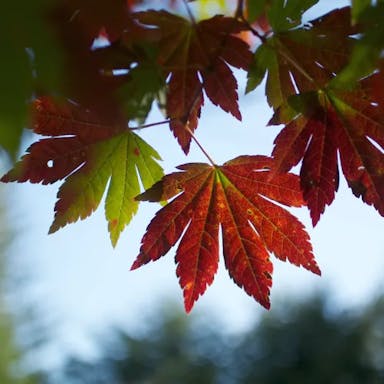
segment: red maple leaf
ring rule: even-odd
[[[175,198],[158,212],[149,225],[143,238],[140,252],[131,269],[135,269],[166,254],[175,243],[181,238],[176,254],[177,273],[184,297],[186,311],[190,311],[194,303],[212,282],[218,266],[219,244],[219,227],[221,226],[223,241],[223,252],[226,266],[232,279],[250,295],[266,308],[270,307],[269,296],[272,279],[271,275],[273,269],[268,252],[273,252],[276,257],[320,274],[320,270],[315,262],[308,236],[303,226],[294,216],[272,201],[289,206],[300,206],[304,204],[298,177],[292,174],[276,174],[271,177],[269,170],[272,166],[272,159],[264,156],[241,156],[220,166],[213,167],[207,164],[196,163],[183,165],[178,167],[181,171],[166,176],[147,191],[138,196],[138,200],[159,201]]]
[[[300,110],[296,117],[286,125],[275,140],[273,154],[276,169],[282,172],[286,172],[303,159],[300,175],[304,197],[310,210],[313,224],[317,223],[326,206],[332,204],[338,185],[338,155],[342,170],[350,188],[357,197],[361,196],[364,202],[375,207],[381,215],[384,215],[384,155],[382,149],[384,145],[384,105],[382,99],[375,99],[375,93],[370,91],[379,83],[383,84],[382,73],[377,73],[360,82],[357,88],[350,91],[340,90],[329,88],[316,92],[294,97],[291,101],[291,106]],[[278,109],[270,124],[278,124],[282,122],[279,117],[280,111]]]
[[[158,48],[157,61],[169,77],[166,111],[171,120],[170,127],[182,148],[187,153],[189,149],[191,138],[191,133],[196,129],[202,106],[204,102],[203,89],[211,101],[240,120],[241,116],[238,105],[237,82],[229,65],[247,70],[252,57],[248,44],[235,35],[248,28],[245,24],[232,17],[217,16],[197,23],[164,11],[146,11],[135,16],[140,23],[149,26],[151,32],[149,40],[155,41]]]

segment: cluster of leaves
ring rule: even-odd
[[[212,282],[218,266],[220,228],[222,236],[225,264],[233,281],[268,309],[273,269],[270,254],[319,274],[308,235],[300,222],[282,206],[308,206],[314,226],[335,196],[341,171],[355,195],[384,215],[384,111],[382,43],[375,31],[382,31],[379,15],[384,15],[382,2],[354,1],[352,6],[334,10],[314,20],[302,23],[302,15],[319,1],[314,0],[236,1],[231,14],[197,20],[188,1],[183,1],[185,15],[176,0],[159,10],[147,9],[145,1],[103,1],[69,0],[55,2],[44,20],[51,26],[57,44],[62,48],[64,81],[49,88],[44,80],[47,68],[39,65],[39,47],[29,46],[35,86],[30,111],[30,126],[36,134],[46,136],[30,146],[26,154],[1,180],[49,184],[64,179],[59,190],[51,232],[90,215],[99,205],[106,188],[105,211],[112,244],[116,244],[121,233],[136,212],[140,201],[167,202],[157,213],[148,227],[132,270],[161,257],[180,240],[176,253],[177,272],[188,312]],[[215,163],[195,137],[205,98],[240,120],[237,81],[232,71],[233,67],[246,71],[248,78],[246,92],[251,92],[265,81],[265,96],[274,113],[269,124],[283,126],[276,138],[271,156],[240,156],[220,166]],[[135,133],[136,129],[166,123],[187,156],[192,139],[200,147],[209,162],[180,165],[177,172],[163,176],[158,153]],[[160,122],[146,122],[148,114],[155,103],[166,118]],[[94,40],[101,37],[109,42],[104,46],[96,45]],[[288,172],[300,163],[299,176]],[[140,195],[140,184],[146,189]]]

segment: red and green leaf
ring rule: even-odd
[[[48,137],[36,142],[30,146],[25,156],[2,178],[3,182],[17,181],[48,184],[64,179],[58,193],[58,199],[55,206],[55,217],[49,232],[54,232],[67,224],[87,217],[98,207],[108,185],[105,203],[105,213],[112,243],[116,244],[121,232],[130,221],[137,210],[139,204],[134,198],[140,191],[139,177],[145,189],[161,178],[162,170],[156,160],[160,159],[158,153],[135,134],[123,123],[114,126],[102,121],[94,114],[72,103],[57,104],[46,98],[35,101],[33,106],[34,132]]]
[[[219,229],[221,225],[225,264],[233,281],[265,307],[269,308],[269,294],[272,281],[272,265],[269,255],[270,251],[279,259],[286,260],[320,275],[320,271],[314,259],[308,235],[300,221],[279,205],[300,206],[304,204],[299,183],[299,178],[292,174],[275,174],[271,176],[272,159],[262,156],[242,156],[228,162],[221,166],[212,166],[205,164],[187,164],[178,167],[181,171],[166,176],[144,193],[138,196],[138,200],[159,201],[175,198],[158,212],[149,225],[143,238],[140,252],[132,267],[134,269],[163,256],[181,239],[176,253],[177,273],[184,296],[186,310],[190,311],[194,303],[212,282],[218,266],[219,240]]]
[[[351,24],[349,7],[337,9],[317,19],[311,21],[302,27],[283,31],[278,30],[257,49],[248,74],[247,91],[251,91],[259,85],[267,71],[266,94],[269,104],[275,109],[286,103],[289,97],[293,95],[320,89],[330,82],[341,69],[347,65],[354,41],[353,36],[358,31]]]
[[[338,185],[338,156],[340,160],[340,165],[349,186],[357,197],[361,197],[364,202],[375,207],[380,214],[384,216],[384,114],[383,103],[381,99],[375,99],[372,90],[375,84],[383,81],[381,73],[377,73],[362,81],[357,88],[351,91],[332,90],[332,89],[300,96],[291,104],[298,108],[301,104],[301,112],[289,123],[285,127],[276,138],[273,153],[276,169],[281,172],[288,171],[303,159],[300,175],[304,197],[310,210],[313,224],[317,223],[326,206],[332,204]],[[275,124],[281,123],[278,110],[270,123]]]

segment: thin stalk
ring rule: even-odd
[[[206,151],[202,145],[200,143],[193,133],[189,127],[185,127],[185,129],[191,136],[194,141],[202,152],[207,158],[209,162],[210,162],[213,167],[216,167],[216,165],[214,161],[211,157]]]
[[[189,17],[192,23],[192,24],[196,24],[196,20],[192,12],[187,0],[183,0],[183,2],[185,6]]]
[[[252,27],[250,23],[243,17],[242,16],[242,21],[246,24],[250,32],[255,36],[260,39],[262,43],[265,43],[267,39],[265,35],[260,34],[256,29]]]
[[[244,20],[244,0],[238,0],[237,5],[236,11],[235,14],[235,18],[239,19],[240,20]]]
[[[133,131],[135,130],[139,130],[155,126],[170,123],[171,119],[170,119],[162,121],[153,123],[146,124],[135,127],[129,127],[129,129]]]
[[[279,53],[291,64],[308,80],[313,83],[316,84],[316,81],[306,72],[304,68],[299,65],[296,60],[295,60],[288,54],[283,50],[279,50]],[[284,45],[283,48],[285,49]]]

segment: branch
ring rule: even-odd
[[[192,138],[195,142],[199,148],[207,158],[209,162],[210,162],[213,167],[216,167],[216,165],[214,161],[211,157],[205,150],[204,148],[200,143],[188,126],[185,126],[185,130],[190,134]]]
[[[260,39],[262,43],[265,43],[267,39],[266,36],[269,33],[263,34],[261,34],[254,28],[252,26],[249,22],[249,21],[244,18],[244,16],[243,15],[241,21],[245,24],[250,32],[255,36]]]
[[[238,0],[237,5],[237,7],[235,13],[235,18],[237,18],[239,20],[244,21],[244,0]]]
[[[192,24],[196,25],[196,20],[189,5],[187,0],[183,0],[183,2],[186,8],[187,12]]]
[[[160,125],[166,124],[171,122],[171,119],[168,119],[163,121],[152,123],[147,124],[143,125],[140,125],[136,127],[128,127],[129,129],[133,131],[135,130],[139,130],[155,126]]]

